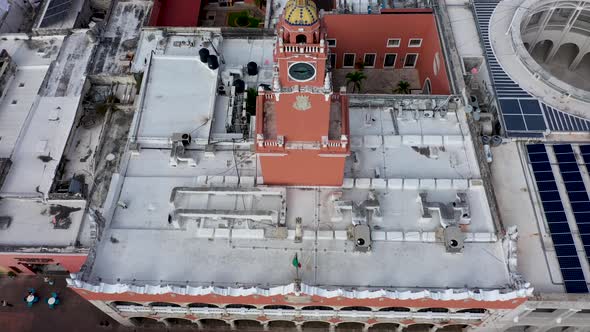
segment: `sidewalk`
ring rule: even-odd
[[[64,278],[55,279],[54,285],[52,286],[44,282],[42,277],[19,277],[12,279],[2,276],[0,280],[0,299],[8,302],[12,307],[0,307],[0,330],[4,332],[26,332],[30,331],[41,332],[47,331],[82,332],[107,331],[127,331],[91,304],[66,287]],[[27,292],[28,288],[34,288],[41,299],[31,309],[27,307],[23,299]],[[53,309],[49,309],[45,299],[50,296],[51,292],[57,292],[61,302]],[[110,326],[105,328],[100,326],[99,321],[109,320]]]

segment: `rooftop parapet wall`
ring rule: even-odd
[[[322,305],[335,305],[339,306],[354,305],[363,305],[385,307],[395,306],[400,307],[449,307],[453,308],[478,307],[505,309],[515,308],[525,301],[527,297],[532,295],[532,288],[525,288],[514,290],[460,290],[456,289],[436,290],[345,290],[340,288],[331,290],[303,284],[299,293],[295,284],[266,288],[250,287],[226,288],[207,286],[200,287],[165,285],[152,285],[126,284],[109,284],[105,283],[93,284],[79,280],[74,273],[66,280],[69,286],[86,299],[107,301],[128,300],[130,293],[134,294],[134,301],[161,301],[164,296],[175,302],[233,303],[238,296],[241,300],[254,304],[290,304],[289,297],[293,302],[314,304],[322,300]]]

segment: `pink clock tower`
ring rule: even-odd
[[[284,12],[277,26],[278,39],[275,50],[275,68],[272,91],[259,91],[257,102],[256,149],[259,159],[265,184],[325,186],[341,186],[343,179],[345,159],[350,153],[347,97],[332,93],[331,73],[327,69],[328,49],[324,39],[326,34],[322,28],[315,3],[310,0],[289,0],[286,4]]]

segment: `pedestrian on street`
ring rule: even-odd
[[[2,300],[0,303],[2,307],[13,307],[13,305],[9,303],[5,300]]]

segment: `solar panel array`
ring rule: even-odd
[[[541,137],[547,128],[553,131],[584,131],[590,129],[590,121],[559,111],[540,102],[523,89],[509,77],[498,62],[492,49],[489,34],[490,19],[500,0],[473,0],[473,6],[481,39],[483,43],[484,51],[491,75],[492,83],[498,99],[504,127],[508,136],[517,137]]]
[[[42,21],[39,27],[46,27],[56,23],[62,20],[68,13],[72,4],[72,0],[51,0],[46,10]]]
[[[532,144],[527,146],[528,156],[530,161],[546,220],[548,224],[559,264],[565,287],[568,293],[588,293],[588,289],[571,231],[553,172],[546,149],[545,144]],[[565,156],[561,158],[564,162],[571,158]],[[570,187],[575,190],[575,184]]]
[[[544,114],[551,131],[566,131],[570,132],[581,131],[590,131],[590,121],[583,118],[559,111],[541,102]]]
[[[585,251],[587,259],[590,255],[590,200],[573,150],[570,144],[553,145],[556,157],[568,196],[569,200]]]

